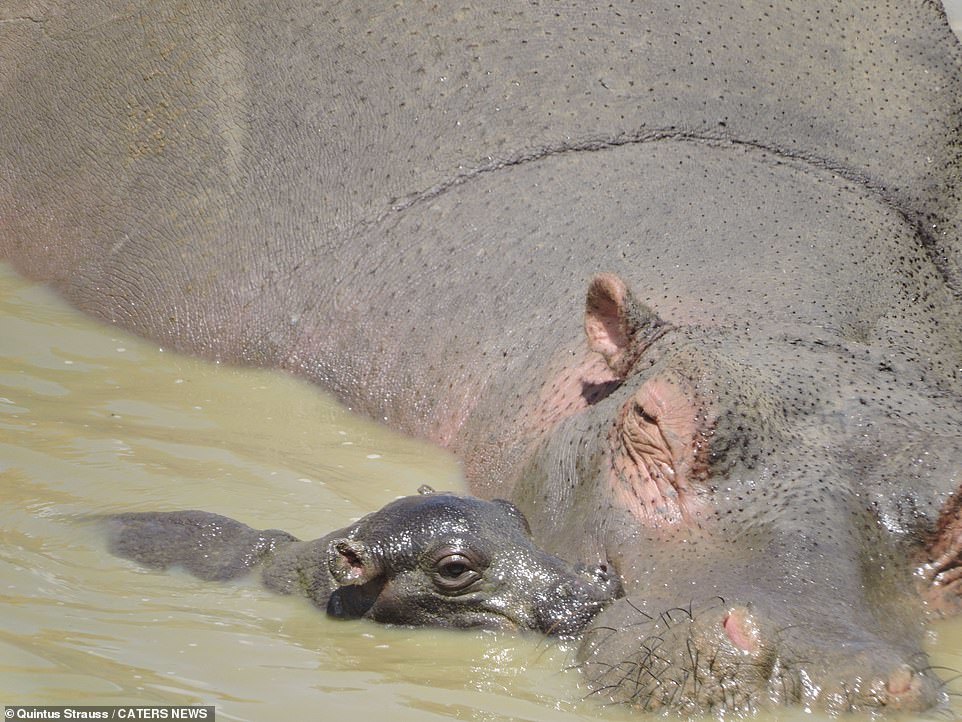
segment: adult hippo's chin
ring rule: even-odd
[[[822,2],[676,4],[412,6],[162,2],[91,3],[0,25],[0,89],[15,101],[0,106],[0,254],[95,315],[185,351],[294,371],[321,384],[352,408],[454,450],[479,496],[509,498],[528,516],[536,542],[559,557],[611,561],[627,594],[606,608],[583,637],[580,661],[597,694],[649,708],[743,713],[781,702],[829,709],[923,709],[946,702],[921,646],[926,618],[959,609],[962,412],[962,203],[959,199],[962,56],[937,4]]]

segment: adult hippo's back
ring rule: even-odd
[[[318,381],[351,407],[455,450],[476,493],[511,497],[529,518],[537,542],[560,556],[611,560],[628,595],[606,609],[583,639],[582,661],[599,694],[651,708],[752,710],[777,701],[829,708],[926,707],[945,701],[921,648],[925,616],[959,608],[962,485],[962,248],[959,198],[962,53],[934,2],[847,5],[809,0],[794,3],[496,4],[471,7],[420,4],[98,3],[20,9],[0,27],[0,252],[31,276],[47,279],[84,310],[175,347],[213,357],[285,368]]]

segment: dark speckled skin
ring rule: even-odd
[[[225,360],[284,368],[316,381],[354,409],[455,451],[476,494],[511,498],[529,518],[536,540],[552,553],[613,561],[627,594],[600,614],[582,649],[585,670],[599,694],[647,708],[744,713],[782,702],[835,710],[937,707],[947,697],[921,648],[927,616],[959,609],[962,484],[962,194],[962,54],[938,3],[929,0],[840,3],[835,0],[470,3],[132,2],[31,3],[0,26],[0,213],[0,255],[34,278],[49,280],[80,308],[172,347]],[[645,326],[645,303],[662,321]]]
[[[335,618],[367,618],[378,622],[416,626],[531,630],[558,636],[575,636],[620,593],[620,584],[602,568],[570,564],[533,546],[525,517],[509,502],[427,492],[397,500],[345,528],[313,541],[301,541],[286,532],[275,530],[258,531],[227,517],[203,511],[124,513],[105,518],[110,552],[160,570],[179,565],[200,579],[222,581],[238,578],[259,567],[264,585],[277,593],[302,595]]]

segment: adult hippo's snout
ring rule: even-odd
[[[753,607],[731,604],[719,597],[696,606],[678,607],[651,614],[627,600],[618,600],[599,616],[584,636],[577,659],[591,686],[602,697],[633,705],[646,711],[667,710],[697,714],[737,710],[743,715],[785,704],[836,713],[859,711],[922,711],[943,703],[946,689],[911,644],[894,645],[855,626],[824,618],[820,629],[803,622],[796,631],[781,613],[771,617]],[[849,642],[840,649],[832,646],[842,633]]]

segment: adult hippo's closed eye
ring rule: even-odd
[[[348,527],[306,543],[278,530],[258,531],[232,519],[201,511],[119,514],[106,518],[111,552],[158,569],[179,565],[202,579],[222,581],[239,577],[259,566],[264,584],[274,592],[305,595],[317,606],[336,618],[365,618],[384,623],[455,628],[526,629],[559,636],[577,635],[620,591],[619,582],[601,567],[575,566],[535,548],[524,516],[510,503],[428,492],[425,488],[420,496],[400,498]]]

